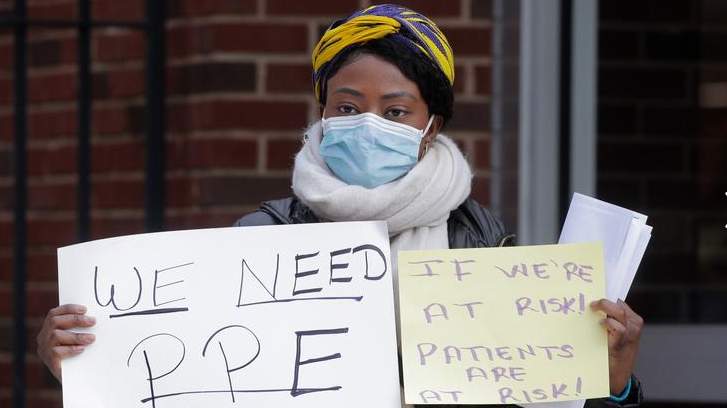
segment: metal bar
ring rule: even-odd
[[[164,203],[164,182],[165,154],[164,150],[165,132],[165,12],[166,0],[146,0],[147,38],[146,73],[145,77],[146,87],[146,98],[145,121],[146,125],[145,154],[145,215],[146,227],[148,231],[159,231],[163,229]]]
[[[77,167],[77,232],[79,242],[87,241],[90,236],[90,157],[89,149],[90,141],[90,113],[91,107],[90,70],[90,0],[78,0],[79,21],[78,30],[78,72],[77,76],[78,86],[78,144]]]
[[[21,408],[25,407],[25,360],[26,338],[25,313],[26,295],[26,226],[27,184],[26,141],[27,137],[26,98],[27,83],[26,70],[26,40],[27,26],[19,24],[14,27],[14,88],[15,93],[14,112],[15,139],[14,174],[15,181],[14,192],[14,251],[13,314],[13,339],[13,408]],[[18,20],[24,20],[26,15],[26,0],[14,0],[14,11]]]
[[[41,26],[61,28],[75,28],[83,24],[83,20],[56,20],[34,19],[2,18],[0,21],[0,28],[5,27],[13,27],[19,24],[29,26]],[[91,28],[119,28],[142,29],[146,29],[146,22],[107,21],[91,21],[89,24]]]
[[[561,20],[560,31],[560,72],[559,93],[560,107],[559,111],[560,149],[558,207],[559,225],[563,225],[570,203],[570,194],[571,188],[570,184],[571,164],[570,157],[572,133],[571,124],[571,80],[572,74],[571,70],[572,54],[572,27],[573,23],[572,14],[573,7],[572,0],[561,0],[560,15]]]

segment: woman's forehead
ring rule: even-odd
[[[418,99],[422,98],[417,84],[405,76],[397,66],[379,57],[369,54],[364,54],[343,65],[336,74],[329,78],[327,85],[327,92],[329,96],[341,92],[352,94],[357,93],[382,96],[398,94],[405,97],[407,93]]]

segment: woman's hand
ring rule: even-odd
[[[591,309],[606,313],[606,317],[599,322],[608,332],[610,394],[615,395],[620,395],[626,387],[632,372],[636,357],[643,325],[643,319],[630,308],[625,302],[620,299],[615,303],[606,299],[602,299],[591,303]]]
[[[65,304],[50,310],[37,337],[37,353],[56,378],[61,382],[61,359],[77,355],[83,352],[86,346],[95,341],[95,335],[86,333],[75,333],[68,330],[72,329],[92,327],[96,322],[95,318],[85,315],[87,308],[81,305]]]

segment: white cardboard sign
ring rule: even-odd
[[[64,408],[196,407],[401,407],[400,398],[389,243],[386,225],[382,221],[299,225],[211,229],[156,233],[111,238],[58,249],[60,304],[76,303],[88,306],[88,314],[97,318],[97,325],[88,330],[98,338],[82,355],[62,361]]]

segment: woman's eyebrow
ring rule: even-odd
[[[358,97],[362,97],[363,95],[362,93],[358,91],[351,88],[346,87],[342,87],[337,89],[332,92],[333,94],[338,93],[345,93]]]
[[[392,99],[404,97],[402,98],[408,98],[413,100],[416,101],[416,97],[413,94],[403,91],[399,92],[395,92],[382,95],[381,99],[387,100]]]

